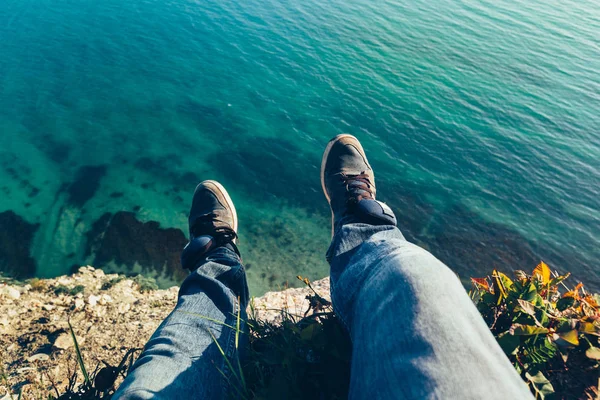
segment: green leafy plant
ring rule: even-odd
[[[47,285],[45,281],[41,279],[37,278],[33,278],[29,280],[28,279],[28,284],[31,286],[31,290],[37,292],[43,292],[47,289]]]
[[[142,293],[153,291],[158,289],[158,286],[156,280],[150,277],[146,277],[142,275],[136,275],[129,278],[125,275],[120,274],[115,277],[109,279],[105,279],[100,289],[103,290],[109,290],[115,285],[127,279],[131,279],[136,285],[139,291]]]
[[[487,278],[472,278],[473,288],[470,295],[502,348],[537,398],[591,398],[597,389],[600,353],[598,338],[600,334],[600,320],[599,297],[586,292],[580,283],[570,290],[563,282],[570,276],[553,273],[545,263],[541,262],[530,275],[522,271],[516,271],[514,280],[496,269]]]
[[[74,296],[78,294],[79,293],[83,293],[86,287],[82,285],[78,285],[71,288],[61,284],[58,284],[53,290],[55,295],[61,295],[65,294],[67,295]]]
[[[105,280],[102,285],[100,289],[101,290],[108,290],[118,283],[126,279],[126,275],[117,275],[116,277],[108,279]]]
[[[131,278],[136,285],[137,283],[138,289],[141,293],[143,293],[153,291],[158,289],[158,286],[155,279],[149,277],[145,277],[142,275],[138,275],[132,278]]]

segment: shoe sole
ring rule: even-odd
[[[214,186],[220,193],[224,199],[228,208],[231,210],[233,217],[233,225],[234,223],[233,229],[237,234],[238,230],[238,221],[237,212],[233,202],[226,189],[219,182],[212,180],[207,180],[202,182],[197,186],[210,184]]]
[[[326,189],[325,182],[325,168],[327,159],[332,148],[335,143],[344,138],[351,138],[356,140],[359,150],[363,155],[366,154],[359,140],[355,136],[348,134],[340,134],[330,140],[323,154],[321,166],[321,179],[322,189],[329,204],[331,202],[330,197]],[[333,227],[334,217],[333,210],[331,210],[332,220],[332,238],[334,231],[334,225]]]

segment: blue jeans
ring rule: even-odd
[[[245,271],[237,254],[227,247],[220,247],[211,252],[206,258],[201,261],[199,267],[186,278],[180,288],[178,302],[174,310],[157,329],[148,342],[139,358],[112,399],[226,399],[231,397],[225,376],[230,379],[235,379],[222,354],[221,350],[232,360],[236,354],[235,341],[238,309],[240,313],[241,330],[245,331],[246,309],[249,299]],[[239,347],[243,349],[248,335],[241,334]]]
[[[327,254],[331,267],[331,291],[334,309],[345,325],[352,339],[353,351],[350,393],[351,399],[420,399],[429,398],[452,399],[529,399],[533,397],[499,346],[456,276],[450,269],[425,250],[406,241],[400,231],[392,226],[374,226],[363,224],[347,224],[338,229]],[[215,342],[215,338],[229,356],[234,355],[234,330],[198,316],[203,315],[233,326],[238,307],[245,308],[248,298],[243,268],[234,252],[227,249],[218,249],[183,282],[177,307],[155,333],[114,398],[141,399],[155,397],[172,399],[181,398],[199,398],[222,399],[234,395],[221,374],[230,375]]]

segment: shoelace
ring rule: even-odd
[[[213,213],[210,213],[197,218],[191,230],[193,236],[210,235],[214,237],[221,244],[232,242],[238,237],[236,232],[232,228],[225,226],[214,226],[220,223],[227,224],[219,219],[217,215]]]
[[[346,185],[346,189],[350,196],[348,201],[352,203],[357,203],[363,199],[374,199],[372,187],[372,183],[370,182],[369,177],[363,170],[360,174],[356,175],[348,175],[342,174],[341,177],[342,182]]]

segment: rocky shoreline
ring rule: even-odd
[[[107,363],[114,366],[118,365],[130,349],[141,348],[160,323],[176,304],[178,288],[174,287],[164,290],[155,289],[151,281],[140,278],[128,278],[115,274],[105,274],[102,270],[87,266],[79,268],[77,273],[52,279],[35,279],[24,283],[0,283],[0,342],[1,356],[0,385],[0,400],[6,400],[22,391],[23,398],[47,398],[49,394],[54,394],[53,382],[60,391],[68,384],[69,378],[77,368],[75,352],[68,324],[72,325],[87,367],[92,370]],[[275,321],[282,316],[277,310],[285,309],[302,316],[309,307],[306,295],[312,292],[307,287],[267,293],[262,297],[253,299],[253,307],[257,317],[263,320]],[[329,298],[329,278],[312,283],[313,288],[325,298]]]

